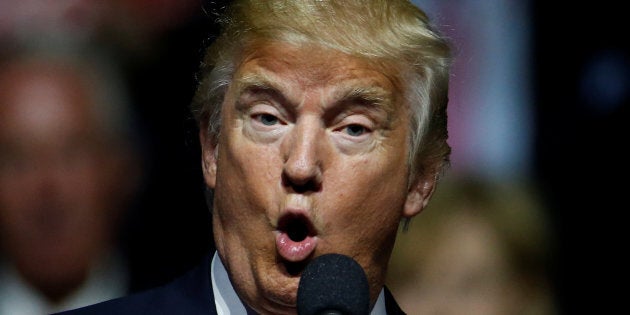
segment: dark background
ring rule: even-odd
[[[630,75],[627,26],[628,16],[622,1],[566,2],[532,0],[530,5],[533,29],[531,43],[535,121],[534,169],[532,176],[539,185],[548,203],[556,239],[551,271],[560,314],[609,313],[624,309],[627,260],[626,253],[626,197],[630,195],[627,182],[628,110]],[[129,257],[134,275],[134,290],[140,290],[167,282],[193,266],[213,248],[209,212],[205,203],[197,129],[188,109],[197,82],[195,77],[204,49],[217,31],[212,11],[228,1],[199,1],[191,1],[191,9],[168,26],[151,32],[151,37],[123,34],[114,27],[99,34],[101,40],[118,58],[129,85],[143,152],[144,177],[142,189],[132,206],[121,236],[121,243]],[[149,21],[155,18],[148,9],[166,1],[156,2],[137,0],[135,10]],[[608,88],[620,86],[616,99],[608,96]]]
[[[533,65],[535,72],[537,131],[535,157],[536,175],[550,203],[558,241],[554,271],[554,276],[562,314],[607,313],[624,309],[626,273],[628,264],[626,238],[627,224],[626,219],[628,188],[627,180],[628,146],[628,88],[629,72],[627,18],[620,1],[595,1],[580,5],[570,2],[535,1],[533,6],[534,30]],[[604,88],[622,83],[624,91],[616,104],[609,104]],[[603,73],[609,77],[590,71],[603,60],[615,60]]]
[[[217,27],[212,17],[200,8],[175,27],[167,30],[152,42],[149,50],[138,53],[120,52],[132,95],[140,125],[141,137],[144,144],[145,183],[129,217],[121,241],[130,259],[133,277],[132,290],[140,290],[166,283],[195,265],[213,249],[210,213],[205,201],[197,126],[188,109],[197,83],[196,74],[203,56],[204,47],[211,42],[212,36],[217,33]]]

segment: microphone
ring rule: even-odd
[[[360,265],[353,258],[340,254],[324,254],[316,258],[307,265],[301,276],[297,294],[297,315],[368,315],[370,310],[369,287],[366,274]]]

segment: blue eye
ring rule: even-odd
[[[367,132],[367,128],[366,128],[363,126],[357,124],[353,124],[345,127],[345,129],[348,135],[357,137],[360,136],[366,132]]]
[[[258,117],[261,123],[268,126],[271,126],[279,123],[279,119],[276,117],[272,115],[268,114],[262,114]]]

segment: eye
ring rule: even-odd
[[[361,125],[357,124],[351,124],[349,125],[344,127],[344,131],[349,135],[355,137],[361,136],[362,135],[368,132],[367,128]]]
[[[264,113],[265,114],[259,114],[254,116],[254,120],[255,119],[262,123],[263,125],[270,126],[278,124],[280,122],[278,118],[279,117],[277,117],[273,115]]]

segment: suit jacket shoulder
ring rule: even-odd
[[[62,312],[54,315],[108,315],[112,314],[123,315],[130,315],[145,314],[152,315],[191,314],[198,314],[217,315],[210,277],[211,256],[205,258],[202,264],[169,284],[143,292],[68,311]],[[388,315],[406,315],[398,305],[389,289],[385,286],[385,302]]]
[[[202,264],[169,284],[146,291],[73,310],[62,312],[57,315],[93,315],[118,314],[122,315],[141,314],[157,314],[161,315],[174,314],[206,314],[217,315],[216,311],[210,277],[210,268],[211,256],[205,258]]]

